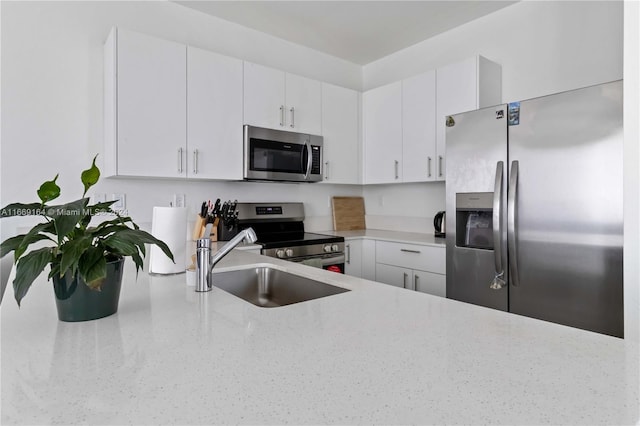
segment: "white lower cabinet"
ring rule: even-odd
[[[414,270],[412,280],[414,286],[414,290],[421,292],[439,296],[446,297],[446,275],[424,271]]]
[[[432,246],[382,241],[376,241],[376,250],[375,279],[379,282],[434,295],[446,297],[446,284],[445,273],[446,269],[445,248]]]
[[[402,288],[414,289],[411,286],[412,270],[408,268],[402,268],[402,267],[377,263],[376,266],[376,281]]]
[[[362,277],[362,263],[363,255],[362,246],[363,240],[346,240],[345,243],[345,274],[352,276],[358,277]]]

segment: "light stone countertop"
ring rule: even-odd
[[[136,280],[132,261],[127,261],[118,314],[82,324],[57,321],[53,292],[44,275],[34,284],[19,311],[10,288],[1,307],[2,424],[477,424],[635,424],[638,420],[638,366],[640,357],[637,343],[562,326],[266,257],[234,249],[215,269],[224,270],[265,263],[353,290],[342,294],[277,308],[259,308],[217,288],[199,295],[185,285],[185,275],[151,276],[142,272]]]
[[[345,238],[345,240],[360,239],[369,239],[380,240],[403,243],[428,245],[446,248],[446,239],[436,237],[432,234],[405,232],[384,230],[372,229],[364,229],[366,230],[346,231],[337,231],[331,230],[318,232],[318,233],[332,235],[341,236]]]

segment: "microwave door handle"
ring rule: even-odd
[[[309,140],[305,140],[305,146],[307,149],[307,160],[306,171],[304,176],[304,180],[308,180],[311,171],[312,161],[312,152],[311,145]]]

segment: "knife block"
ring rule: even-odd
[[[221,220],[218,225],[218,241],[229,241],[239,233],[239,229],[237,224],[232,225],[228,226]]]

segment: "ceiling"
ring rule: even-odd
[[[366,64],[426,39],[515,3],[515,1],[365,1],[201,1],[177,1],[176,3],[316,50],[362,65]]]

